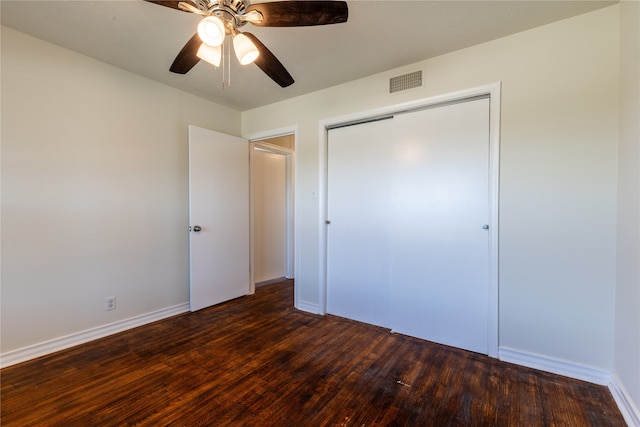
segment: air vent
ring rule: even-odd
[[[399,76],[394,77],[389,79],[389,93],[393,93],[422,86],[422,70],[418,71]]]

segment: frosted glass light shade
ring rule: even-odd
[[[237,57],[240,63],[244,65],[249,64],[255,61],[259,55],[259,51],[254,44],[246,35],[242,34],[237,34],[233,40],[234,49]]]
[[[208,62],[217,67],[220,65],[221,57],[221,46],[210,46],[204,43],[202,43],[199,48],[196,54],[199,58]]]
[[[220,46],[224,40],[225,34],[225,30],[223,22],[218,18],[214,16],[208,16],[198,23],[197,32],[201,40],[206,44],[210,46]]]

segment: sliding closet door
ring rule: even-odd
[[[391,225],[393,266],[392,329],[397,332],[486,354],[488,350],[489,260],[489,232],[482,227],[489,223],[489,99],[471,101],[396,117],[394,193],[393,203],[394,213]]]
[[[483,353],[488,353],[489,259],[489,234],[484,226],[489,223],[489,99],[480,99],[397,115],[390,120],[330,130],[328,149],[328,225],[327,309],[329,313],[388,327],[397,332]]]
[[[391,230],[388,225],[393,211],[389,201],[392,196],[393,184],[390,178],[394,165],[389,160],[389,145],[393,130],[386,120],[362,125],[350,126],[330,131],[328,157],[328,207],[330,223],[327,244],[327,311],[332,314],[380,326],[390,326],[391,242]]]

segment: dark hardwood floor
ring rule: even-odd
[[[505,363],[477,354],[390,333],[385,329],[331,316],[317,316],[293,309],[291,281],[259,288],[255,294],[194,313],[187,313],[1,370],[1,426],[116,426],[127,425],[160,426],[573,426],[624,426],[624,422],[607,388]]]

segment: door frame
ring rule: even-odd
[[[298,261],[299,257],[297,252],[299,247],[297,240],[297,202],[296,185],[298,173],[297,164],[295,160],[295,148],[298,144],[298,126],[291,126],[283,128],[242,136],[249,141],[249,180],[250,184],[249,195],[250,200],[249,207],[250,228],[249,232],[250,238],[250,293],[255,293],[255,268],[254,264],[255,256],[254,204],[253,199],[253,186],[251,185],[253,177],[253,150],[257,148],[285,156],[286,170],[286,245],[286,263],[285,274],[288,279],[294,278],[298,268]],[[266,139],[294,135],[294,150],[261,141]],[[294,298],[297,302],[297,288],[294,281]]]
[[[376,120],[393,114],[427,108],[433,108],[454,102],[463,102],[468,99],[480,96],[488,96],[490,100],[489,147],[489,259],[488,341],[488,356],[498,358],[499,334],[499,182],[501,81],[490,84],[385,107],[327,119],[319,121],[319,171],[320,175],[318,192],[319,200],[319,293],[318,297],[320,314],[327,314],[327,258],[328,184],[328,130],[335,127],[356,123]]]

